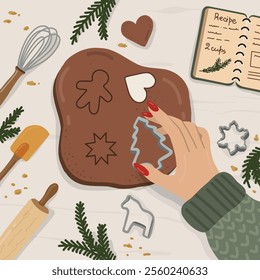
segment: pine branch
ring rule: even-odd
[[[226,67],[230,64],[232,60],[230,59],[228,59],[223,62],[222,63],[220,58],[217,58],[217,59],[213,66],[211,66],[207,68],[205,68],[199,72],[210,73],[215,72],[225,68]]]
[[[99,28],[98,30],[101,41],[103,39],[107,40],[108,36],[107,27],[107,23],[111,13],[116,4],[116,0],[99,0],[101,1],[96,1],[89,7],[87,9],[84,13],[76,23],[74,27],[73,34],[70,39],[72,45],[78,42],[78,37],[88,29],[92,26],[93,22],[97,19],[99,20]]]
[[[1,143],[3,143],[9,139],[10,139],[16,136],[20,133],[21,129],[20,131],[20,127],[14,127],[16,128],[11,128],[8,130],[3,131],[0,135],[0,139]]]
[[[260,176],[259,161],[258,163],[258,168],[256,170],[252,170],[251,174],[252,176],[252,180],[253,178],[254,183],[260,185]]]
[[[98,260],[97,255],[97,253],[92,249],[87,247],[85,243],[83,242],[76,241],[64,239],[66,240],[62,241],[61,242],[58,246],[58,247],[62,248],[63,251],[68,250],[66,251],[71,251],[71,252],[86,256],[95,260]]]
[[[101,40],[103,39],[107,40],[108,38],[107,23],[110,17],[110,13],[111,13],[116,4],[115,0],[101,0],[102,4],[102,11],[99,18],[99,24],[98,22],[99,27],[98,32]]]
[[[20,132],[20,128],[18,127],[12,127],[20,116],[24,110],[22,106],[20,107],[15,109],[11,115],[11,112],[7,118],[6,116],[5,122],[4,120],[0,128],[0,142],[3,143],[8,139],[12,138],[19,134]]]
[[[251,187],[250,182],[251,178],[254,182],[254,183],[259,185],[260,187],[260,162],[259,164],[260,156],[260,147],[257,147],[251,151],[247,157],[242,167],[243,168],[242,173],[242,178],[244,179],[243,183],[247,185],[250,189]]]
[[[88,10],[83,13],[85,14],[80,16],[80,20],[77,21],[75,26],[74,27],[73,34],[70,39],[72,45],[78,42],[78,38],[81,34],[81,33],[85,32],[85,29],[88,29],[92,24],[95,20],[97,18],[98,18],[101,12],[101,1],[95,1],[91,6],[86,9]]]
[[[97,228],[97,234],[98,240],[99,246],[98,244],[99,251],[102,256],[102,259],[105,260],[115,260],[116,258],[116,257],[110,249],[109,244],[109,242],[107,234],[107,229],[105,224],[99,224]]]
[[[80,202],[76,204],[75,215],[75,220],[77,224],[78,229],[81,235],[82,235],[83,241],[75,241],[66,239],[59,244],[58,247],[61,247],[63,251],[68,250],[66,251],[71,251],[75,253],[80,254],[95,260],[112,260],[116,259],[116,255],[112,252],[109,246],[109,241],[108,239],[106,226],[104,223],[103,225],[99,224],[97,229],[98,239],[96,242],[94,238],[93,234],[89,228],[86,217],[84,203]]]
[[[84,203],[80,201],[80,202],[76,204],[75,216],[75,220],[78,227],[78,229],[82,236],[83,240],[89,247],[94,247],[98,245],[96,244],[92,233],[88,227],[87,219],[85,214],[85,210]]]

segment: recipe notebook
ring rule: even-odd
[[[260,17],[254,16],[247,17],[246,15],[241,13],[209,7],[205,7],[203,10],[200,27],[192,70],[192,77],[196,79],[204,80],[229,85],[236,83],[239,87],[260,91]]]

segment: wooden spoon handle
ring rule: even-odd
[[[49,186],[41,200],[40,199],[39,203],[41,206],[45,206],[46,203],[57,193],[58,189],[58,185],[54,183],[55,184],[53,184]]]
[[[20,159],[20,157],[15,154],[14,154],[10,161],[8,163],[5,167],[0,173],[0,182],[5,176]]]
[[[0,90],[0,107],[2,104],[5,100],[12,89],[18,80],[25,72],[20,69],[17,67],[16,66],[15,71],[8,81],[4,84],[4,85]]]

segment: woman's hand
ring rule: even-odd
[[[149,120],[162,126],[157,131],[163,134],[168,134],[174,148],[174,154],[176,158],[177,167],[175,175],[165,175],[149,164],[135,164],[136,169],[150,181],[157,184],[174,193],[186,201],[194,195],[209,181],[216,175],[219,173],[214,163],[210,149],[210,142],[208,132],[203,128],[197,127],[194,123],[184,121],[168,115],[153,103],[148,101],[149,112],[144,112],[143,116]]]

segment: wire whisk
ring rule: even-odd
[[[36,28],[29,34],[24,43],[20,52],[17,65],[15,71],[11,77],[0,90],[0,107],[5,100],[20,77],[28,71],[44,62],[48,59],[54,54],[58,47],[60,43],[60,37],[56,29],[49,27],[43,25]]]

